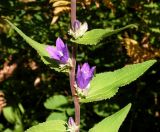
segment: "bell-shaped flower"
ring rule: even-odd
[[[71,117],[69,117],[68,124],[68,131],[71,132],[76,132],[78,129],[78,127],[74,121],[75,120]]]
[[[97,68],[95,66],[91,68],[90,67],[88,63],[84,63],[82,66],[82,68],[79,64],[78,67],[76,78],[76,83],[78,88],[82,90],[87,89],[89,88],[91,79],[93,78],[95,68]]]
[[[51,46],[47,46],[47,48],[46,49],[50,56],[50,57],[54,59],[61,64],[67,64],[69,60],[69,53],[68,49],[67,44],[63,44],[65,43],[59,38],[57,38],[56,43],[56,47]]]
[[[84,35],[85,33],[88,29],[88,25],[85,21],[83,24],[79,21],[77,20],[76,19],[72,26],[72,29],[69,30],[69,34],[76,39]]]

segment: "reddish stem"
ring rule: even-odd
[[[73,44],[72,47],[72,57],[71,55],[72,63],[72,69],[71,67],[69,76],[70,82],[70,84],[72,95],[74,101],[75,111],[75,122],[78,127],[80,124],[80,105],[78,97],[76,94],[76,90],[74,86],[75,82],[75,77],[76,61],[76,52],[77,48],[76,44]],[[76,0],[71,0],[71,28],[72,26],[73,25],[75,20],[76,20]],[[75,132],[79,132],[79,130],[78,130]]]
[[[76,20],[76,0],[71,0],[71,25],[73,25],[75,20]],[[71,26],[71,27],[73,27]]]

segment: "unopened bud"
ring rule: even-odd
[[[73,23],[72,28],[75,33],[77,30],[79,30],[80,26],[80,24],[81,24],[79,20],[77,20]]]
[[[72,27],[73,28],[69,30],[69,35],[70,35],[76,39],[83,36],[88,29],[88,25],[85,21],[83,24],[79,21],[77,20],[73,23]]]
[[[71,117],[69,117],[68,124],[68,131],[71,132],[76,132],[78,129],[78,127],[75,123],[73,118]]]
[[[68,124],[68,126],[74,126],[75,124],[75,123],[72,117],[69,117]]]

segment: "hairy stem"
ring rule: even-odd
[[[78,97],[76,94],[76,91],[74,86],[75,82],[75,77],[76,61],[76,51],[77,47],[76,45],[72,45],[72,57],[71,55],[72,63],[72,68],[70,70],[70,76],[69,74],[70,81],[70,85],[73,98],[74,102],[75,110],[75,122],[78,127],[80,124],[80,105]],[[76,0],[71,0],[71,28],[73,24],[76,19]],[[76,131],[79,132],[79,130]]]

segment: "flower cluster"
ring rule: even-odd
[[[90,86],[90,81],[92,80],[94,73],[95,68],[96,68],[95,66],[91,67],[90,67],[88,63],[84,63],[82,66],[78,65],[78,67],[76,77],[76,82],[75,87],[77,91],[78,95],[83,96],[87,96],[88,90]],[[59,38],[57,38],[56,43],[56,47],[51,46],[47,46],[46,51],[49,53],[50,57],[57,61],[60,65],[67,65],[71,66],[71,60],[69,56],[69,52],[68,49],[67,44],[63,44],[65,43]],[[75,27],[74,27],[75,29],[73,30],[77,30],[79,25],[78,26],[78,21],[77,24],[75,22]]]

